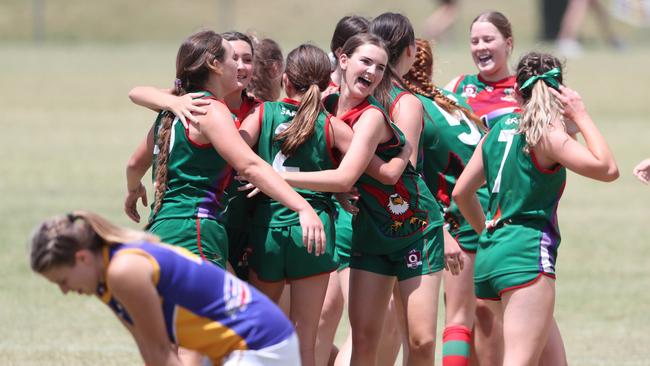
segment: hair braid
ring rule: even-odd
[[[469,109],[460,105],[455,101],[448,97],[432,82],[433,60],[432,48],[429,42],[423,39],[416,39],[416,56],[414,64],[409,71],[404,77],[404,83],[411,92],[419,94],[431,99],[448,113],[453,114],[463,114],[483,130],[486,130],[485,123]],[[460,120],[464,119],[461,116]]]

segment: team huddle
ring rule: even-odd
[[[146,365],[394,365],[401,347],[404,365],[434,365],[439,293],[444,290],[443,366],[567,364],[563,342],[553,315],[555,296],[555,269],[560,237],[556,210],[566,182],[566,169],[597,180],[612,181],[618,177],[618,169],[606,142],[589,116],[578,93],[563,85],[562,64],[552,55],[530,51],[519,60],[513,73],[507,64],[515,42],[508,19],[498,11],[479,14],[470,25],[470,51],[478,73],[458,76],[443,89],[433,84],[433,52],[427,40],[417,39],[408,17],[388,12],[369,20],[355,15],[342,18],[334,29],[330,54],[308,43],[294,48],[283,61],[278,45],[270,39],[257,40],[242,33],[202,31],[189,36],[178,49],[174,88],[135,87],[128,95],[134,103],[159,112],[155,122],[127,163],[126,215],[140,223],[137,203],[149,203],[142,179],[151,167],[154,184],[153,202],[144,232],[122,228],[93,213],[78,211],[48,219],[37,228],[32,240],[31,267],[66,292],[70,290],[100,297],[132,334]],[[335,346],[334,339],[346,303],[351,327],[345,343]],[[581,133],[585,146],[575,139]],[[287,97],[277,102],[282,90]]]

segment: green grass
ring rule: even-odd
[[[105,4],[79,6],[90,15],[81,20],[59,9],[52,35],[59,42],[34,45],[14,41],[30,38],[23,25],[30,13],[23,8],[26,1],[8,0],[0,4],[0,40],[14,40],[3,43],[0,69],[3,91],[0,100],[3,162],[0,166],[0,296],[0,320],[4,333],[0,343],[1,365],[83,365],[91,363],[105,365],[142,364],[130,337],[104,305],[94,299],[76,296],[61,296],[57,288],[29,272],[26,241],[32,228],[46,216],[80,208],[98,211],[120,224],[133,226],[121,211],[124,188],[124,166],[131,151],[145,134],[154,117],[151,112],[132,106],[125,95],[134,84],[171,85],[174,73],[174,59],[179,40],[197,27],[211,2],[201,1],[182,11],[185,2],[167,0],[165,11],[178,10],[177,16],[188,25],[152,28],[158,13],[136,25],[136,20],[154,1],[135,2],[122,10],[130,27],[113,37],[101,28],[105,17],[120,18]],[[619,164],[621,179],[609,185],[570,175],[559,213],[563,237],[558,268],[556,315],[565,341],[571,365],[647,365],[650,355],[645,338],[650,329],[650,277],[648,240],[650,211],[650,190],[631,177],[631,169],[638,161],[650,155],[650,125],[647,121],[650,110],[645,86],[650,85],[650,74],[647,70],[648,49],[636,47],[616,55],[596,46],[584,58],[567,62],[566,82],[582,94],[588,107],[610,143]],[[299,21],[285,15],[285,27],[272,27],[288,8],[287,1],[268,11],[269,15],[255,23],[261,31],[272,33],[287,50],[309,37],[324,47],[336,17],[369,7],[370,1],[360,1],[342,9],[340,0],[327,9],[295,5],[295,14],[306,13]],[[436,80],[443,85],[456,74],[474,71],[466,46],[464,27],[459,32],[462,42],[441,44],[437,49]],[[511,7],[518,16],[513,22],[523,33],[515,54],[536,47],[530,43],[533,32],[524,26],[534,13],[529,7]],[[418,24],[433,7],[433,3],[408,2],[405,11]],[[322,10],[323,27],[306,34],[291,29],[306,29],[309,21],[319,25],[310,14]],[[251,12],[257,2],[236,4],[236,15]],[[233,25],[241,29],[253,23],[238,15]],[[376,14],[390,6],[387,1],[380,1],[371,14]],[[465,9],[460,23],[466,24],[475,12]],[[71,0],[60,6],[64,8],[81,2]],[[140,42],[151,38],[161,42],[152,44]],[[135,40],[132,44],[117,43],[123,39]],[[495,6],[496,1],[485,1],[485,7]],[[112,43],[93,43],[98,39]]]

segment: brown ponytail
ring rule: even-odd
[[[281,150],[284,155],[290,156],[306,141],[313,135],[317,118],[323,107],[321,101],[321,92],[327,88],[330,78],[330,63],[329,58],[325,52],[319,48],[312,45],[303,44],[290,52],[287,58],[285,72],[288,80],[298,93],[302,93],[302,100],[294,118],[287,128],[275,137],[275,141],[282,141]]]
[[[189,36],[179,48],[176,61],[176,80],[173,94],[180,96],[187,93],[203,90],[210,73],[210,65],[215,61],[224,62],[225,49],[222,44],[222,36],[212,31],[202,31]],[[154,204],[152,218],[159,212],[167,187],[168,164],[172,124],[175,116],[170,112],[163,112],[157,133],[158,137],[156,143],[158,150],[156,162],[156,172],[154,182]]]
[[[416,59],[413,65],[409,71],[403,78],[404,83],[409,91],[425,96],[433,100],[438,105],[450,114],[462,113],[483,130],[487,130],[484,122],[469,109],[459,104],[455,101],[449,98],[438,88],[432,83],[433,61],[432,49],[428,41],[418,38],[416,41]]]
[[[116,226],[106,219],[95,213],[79,210],[68,214],[53,217],[42,222],[33,233],[31,241],[30,264],[32,270],[38,273],[42,273],[54,267],[64,265],[74,265],[76,252],[82,249],[87,249],[93,252],[99,252],[103,246],[144,240],[151,242],[160,242],[158,237],[148,233]]]

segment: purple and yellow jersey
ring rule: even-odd
[[[201,144],[191,140],[188,129],[182,124],[178,118],[174,118],[170,132],[169,153],[167,164],[167,186],[160,209],[150,221],[172,218],[207,218],[220,220],[226,205],[226,196],[224,192],[232,180],[233,170],[219,154],[211,144]],[[156,145],[154,149],[154,163],[153,176],[155,180],[157,156],[160,150],[157,144],[157,136],[163,114],[168,112],[161,112],[156,120],[154,129]],[[223,103],[206,92],[204,98]]]
[[[170,341],[182,347],[197,351],[209,357],[215,365],[220,364],[223,357],[236,350],[257,350],[274,345],[289,338],[294,332],[291,324],[278,307],[262,294],[247,284],[220,268],[194,255],[185,249],[164,244],[143,242],[120,244],[104,247],[103,254],[105,269],[109,266],[112,259],[120,255],[139,255],[148,259],[154,267],[153,282],[159,295],[167,333]],[[119,318],[129,324],[134,325],[127,312],[112,295],[110,288],[100,283],[97,290],[97,296],[112,309]]]
[[[466,99],[475,114],[485,121],[489,129],[492,125],[492,121],[503,115],[519,111],[518,104],[514,96],[515,76],[510,76],[495,82],[486,81],[478,74],[474,75],[461,75],[458,80],[452,91]]]

